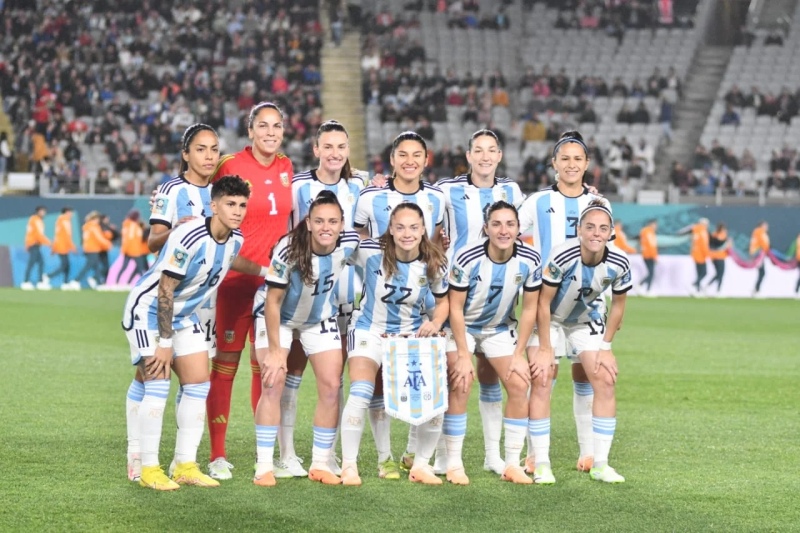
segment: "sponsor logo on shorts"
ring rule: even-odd
[[[367,340],[360,340],[359,342],[359,346],[362,347],[366,347],[368,344]]]
[[[225,333],[225,342],[230,343],[234,342],[235,338],[235,331],[231,330],[226,330]]]
[[[259,337],[261,338],[266,337],[267,333],[267,331],[265,330],[260,330],[259,333]]]

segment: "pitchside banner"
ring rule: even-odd
[[[383,340],[383,375],[385,405],[386,413],[393,417],[413,425],[420,425],[444,413],[448,408],[446,346],[446,337],[388,337]]]
[[[656,296],[689,296],[693,291],[692,285],[696,278],[695,264],[690,256],[663,255],[658,257],[651,293]],[[716,290],[716,284],[705,293],[710,296],[731,297],[752,297],[757,278],[757,268],[742,268],[730,257],[726,259],[724,276],[719,295]],[[787,270],[775,266],[769,259],[764,259],[765,275],[759,296],[774,298],[788,298],[795,297],[794,290],[800,273],[799,269]],[[634,286],[636,288],[647,275],[646,267],[640,255],[630,255]],[[701,286],[706,286],[714,276],[714,269],[710,261],[706,264],[708,271]]]

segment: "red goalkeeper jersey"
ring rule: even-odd
[[[226,175],[237,175],[247,182],[251,190],[251,195],[248,201],[247,213],[240,229],[244,237],[244,244],[240,253],[244,257],[261,265],[269,265],[270,251],[280,237],[287,232],[289,218],[292,210],[291,179],[293,175],[293,168],[290,159],[282,153],[278,153],[270,165],[265,166],[258,162],[253,155],[251,146],[241,151],[221,158],[214,180]],[[233,278],[243,275],[230,270],[226,277]]]

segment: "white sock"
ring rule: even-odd
[[[532,444],[533,453],[535,457],[535,465],[544,464],[550,464],[550,460],[549,455],[551,427],[550,418],[544,419],[530,419],[528,422],[528,434]]]
[[[332,448],[336,437],[336,428],[326,428],[313,426],[313,436],[312,457],[311,468],[316,469],[329,470],[328,463],[332,452]]]
[[[338,419],[334,440],[331,452],[332,454],[336,454],[336,444],[339,440],[340,436],[341,421],[345,403],[344,400],[344,381],[342,376],[340,379],[340,385],[338,393],[339,397],[339,401],[338,406],[339,406]]]
[[[616,426],[616,417],[592,417],[594,453],[594,467],[599,468],[605,466],[608,462],[608,458],[614,435]]]
[[[502,389],[500,383],[488,385],[479,384],[479,410],[481,417],[483,431],[485,451],[485,456],[491,458],[500,457],[500,442],[503,424],[502,399]]]
[[[419,426],[411,425],[409,428],[407,444],[406,448],[406,452],[410,454],[415,454],[417,449],[419,445]]]
[[[466,432],[467,424],[467,413],[463,414],[445,414],[442,432],[444,437],[439,440],[444,442],[446,446],[447,466],[447,470],[463,468],[462,450]],[[437,454],[439,453],[437,444]]]
[[[145,394],[145,389],[144,384],[139,382],[134,379],[131,383],[127,392],[126,399],[127,443],[128,441],[128,447],[127,451],[128,457],[140,453],[140,429],[139,412],[140,406]]]
[[[577,431],[578,442],[580,451],[580,457],[590,457],[594,455],[594,440],[592,426],[592,421],[593,391],[591,384],[587,382],[573,382],[574,391],[573,394],[573,410]]]
[[[296,420],[297,410],[297,399],[300,385],[302,381],[302,376],[290,375],[286,375],[286,379],[280,402],[280,424],[277,438],[280,450],[280,458],[283,460],[289,457],[296,456],[294,445],[294,428]]]
[[[441,435],[443,418],[442,416],[438,416],[427,422],[417,427],[417,443],[413,467],[416,468],[429,466],[430,460],[436,448],[437,443]]]
[[[369,418],[378,457],[379,464],[387,460],[392,457],[391,451],[390,428],[391,421],[385,411],[384,396],[373,396],[370,401],[369,406]]]
[[[366,417],[375,386],[369,381],[356,381],[351,383],[349,396],[343,412],[341,425],[342,459],[343,464],[356,464]]]
[[[503,423],[505,434],[505,461],[506,467],[513,466],[519,466],[521,453],[523,448],[528,431],[528,419],[524,418],[518,419],[504,418]]]
[[[183,386],[183,394],[176,415],[178,425],[175,452],[175,459],[177,463],[196,462],[197,451],[205,428],[206,400],[210,387],[210,381],[197,384],[187,384]]]
[[[170,381],[165,379],[144,382],[145,393],[139,409],[140,435],[140,445],[142,466],[159,466],[159,451],[164,412],[170,387]]]
[[[278,426],[270,426],[256,425],[257,457],[256,474],[260,475],[273,470],[274,450],[275,442],[278,431]]]

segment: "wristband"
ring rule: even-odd
[[[266,277],[268,273],[268,267],[264,266],[262,266],[259,274],[262,278],[266,278]]]
[[[173,339],[171,338],[163,338],[163,337],[158,339],[158,346],[162,348],[172,348],[173,346]]]
[[[612,345],[611,342],[603,341],[601,341],[600,345],[600,349],[603,350],[611,350]]]

